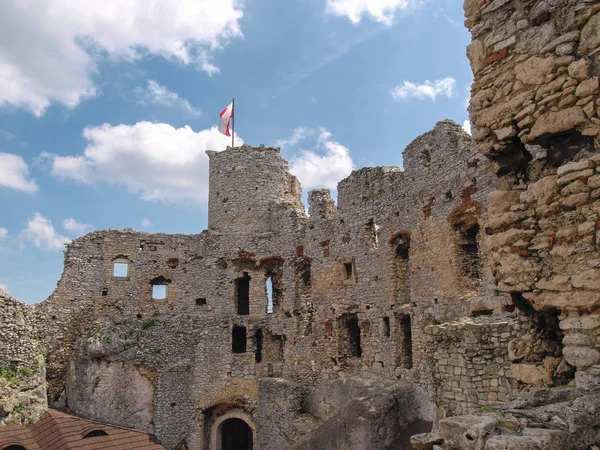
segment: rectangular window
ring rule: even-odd
[[[235,280],[235,289],[237,312],[238,315],[249,315],[249,296],[250,282],[251,278],[246,271],[242,277]]]
[[[340,335],[340,352],[341,356],[353,358],[359,358],[362,356],[361,339],[361,331],[356,313],[348,313],[342,315],[338,320],[338,324]]]
[[[167,298],[167,285],[153,284],[152,287],[152,299],[157,300],[163,300]]]
[[[390,321],[389,317],[383,317],[383,335],[386,337],[390,337]]]
[[[232,330],[232,353],[246,353],[247,347],[246,327],[240,326],[234,326]]]
[[[130,261],[124,258],[118,258],[113,261],[113,274],[112,272],[113,279],[120,280],[129,280],[129,269]]]

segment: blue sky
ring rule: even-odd
[[[129,227],[149,232],[198,233],[206,228],[207,149],[222,150],[230,140],[217,132],[218,114],[235,96],[238,142],[279,146],[306,191],[318,187],[332,188],[354,168],[375,165],[402,165],[402,150],[416,136],[431,129],[438,120],[449,118],[461,124],[467,119],[466,107],[472,75],[464,52],[470,36],[463,26],[462,2],[454,0],[313,0],[291,1],[261,0],[135,0],[123,1],[6,0],[0,3],[0,284],[21,301],[40,302],[52,293],[62,271],[64,243],[92,229]]]

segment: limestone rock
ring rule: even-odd
[[[591,269],[582,273],[572,276],[572,283],[573,287],[578,288],[582,288],[592,290],[596,290],[600,289],[600,269]]]
[[[588,21],[581,31],[579,47],[578,48],[578,55],[587,55],[591,53],[600,46],[600,13],[597,13]]]
[[[547,134],[555,134],[567,131],[586,121],[586,117],[582,108],[578,106],[559,111],[550,111],[538,118],[533,127],[529,135],[529,140],[532,141],[541,136]]]
[[[600,361],[600,352],[594,348],[586,347],[572,346],[568,345],[563,348],[563,354],[566,361],[573,366],[577,367],[578,369],[583,368],[589,367],[596,364]]]
[[[446,444],[452,448],[459,448],[463,450],[479,450],[484,449],[486,439],[493,433],[498,421],[488,416],[458,416],[440,420],[439,425],[440,432]]]
[[[525,84],[534,85],[538,85],[544,83],[547,75],[551,74],[556,62],[556,58],[554,57],[541,58],[537,57],[533,57],[515,67],[515,74],[516,78]]]

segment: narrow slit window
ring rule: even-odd
[[[460,268],[461,275],[474,281],[477,282],[481,281],[481,277],[480,268],[481,264],[479,250],[479,225],[475,224],[463,230],[459,230],[459,248],[458,248]]]
[[[274,309],[273,296],[273,277],[269,275],[266,279],[266,283],[267,303],[267,313],[273,313]]]
[[[344,265],[344,270],[345,278],[346,280],[350,280],[353,276],[353,266],[352,262],[345,262]]]
[[[207,304],[206,298],[197,298],[195,302],[197,306],[202,306]]]
[[[412,341],[411,318],[409,315],[401,315],[400,318],[401,343],[402,355],[402,366],[407,369],[412,369],[413,365],[412,350]]]
[[[263,333],[262,329],[258,329],[255,333],[255,362],[258,363],[262,362],[263,342]]]
[[[240,326],[234,326],[232,330],[232,353],[246,353],[247,349],[247,334],[246,327]]]
[[[389,317],[383,317],[383,335],[386,337],[390,337],[390,321]]]
[[[246,271],[243,276],[235,281],[236,292],[237,312],[238,315],[249,315],[249,296],[250,282],[251,278]]]

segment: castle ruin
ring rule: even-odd
[[[306,211],[300,186],[276,148],[246,146],[208,153],[210,161],[209,228],[198,235],[147,234],[129,229],[94,231],[74,241],[66,248],[64,273],[50,299],[30,308],[0,292],[0,366],[11,377],[0,377],[0,419],[7,423],[35,422],[49,405],[95,421],[134,428],[154,435],[166,449],[404,449],[585,449],[600,445],[600,2],[582,0],[465,0],[465,15],[473,40],[467,51],[475,77],[471,100],[472,138],[453,122],[439,121],[433,130],[415,139],[403,152],[404,170],[393,167],[362,168],[338,184],[337,206],[328,190],[311,190]]]

